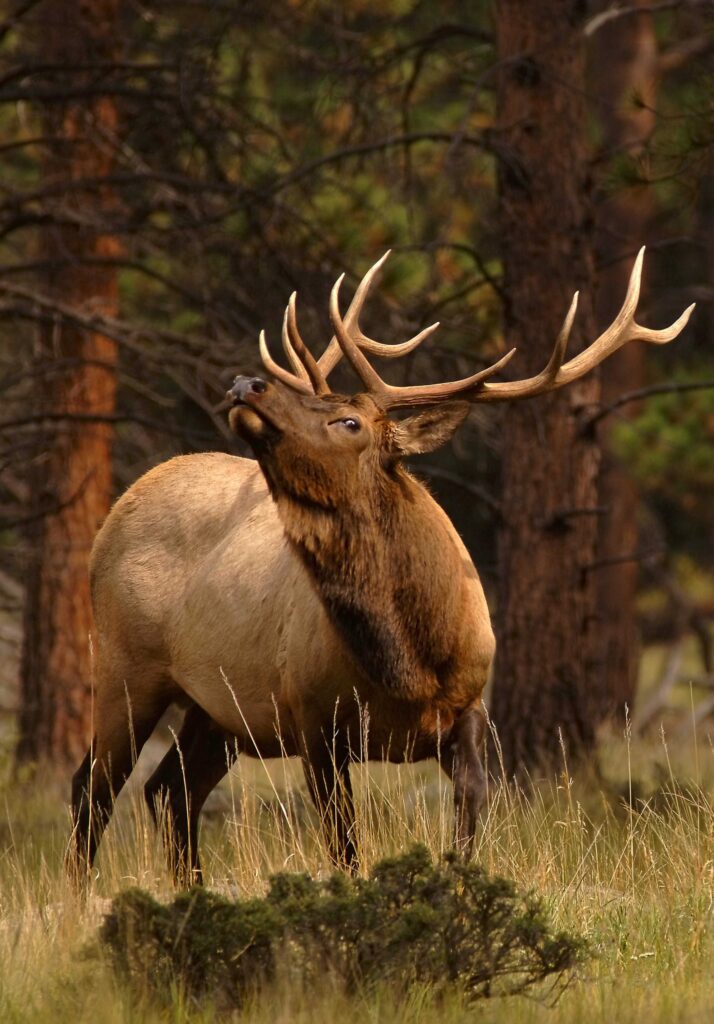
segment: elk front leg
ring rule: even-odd
[[[442,758],[442,766],[452,779],[454,794],[455,823],[454,830],[456,848],[468,858],[472,853],[478,815],[486,797],[487,784],[482,762],[482,751],[486,730],[486,720],[481,706],[470,708],[463,712],[454,725]]]
[[[339,737],[334,737],[331,743],[323,739],[303,751],[303,766],[308,787],[320,818],[330,857],[336,866],[355,872],[358,866],[358,856],[354,838],[355,818],[351,782],[349,772],[350,755],[348,745]]]
[[[236,757],[235,740],[221,729],[199,706],[194,704],[187,710],[181,730],[166,755],[145,785],[145,798],[155,823],[161,829],[170,869],[175,884],[179,887],[201,884],[203,880],[198,848],[198,821],[201,810],[208,796],[226,773]]]

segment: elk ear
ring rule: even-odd
[[[471,408],[470,403],[463,401],[457,401],[433,407],[394,424],[394,431],[392,443],[392,455],[398,457],[432,452],[448,441],[465,419]]]

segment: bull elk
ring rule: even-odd
[[[160,801],[167,806],[165,842],[177,881],[200,881],[196,823],[205,799],[227,770],[227,750],[262,756],[300,756],[333,860],[351,866],[357,861],[348,763],[356,757],[409,761],[436,757],[454,782],[456,843],[469,851],[486,786],[480,753],[486,727],[482,696],[495,647],[486,601],[474,564],[452,524],[424,486],[403,466],[403,458],[434,450],[449,439],[475,403],[519,400],[551,391],[574,381],[629,341],[668,342],[683,330],[692,306],[668,329],[653,331],[635,323],[643,254],[639,252],[623,306],[612,325],[581,353],[565,363],[566,345],[576,310],[576,294],[545,370],[530,379],[499,383],[491,380],[514,353],[461,381],[395,388],[381,380],[367,356],[397,357],[412,350],[436,328],[434,324],[403,344],[387,345],[368,338],[359,327],[360,310],[384,257],[365,275],[344,318],[339,308],[340,277],[331,293],[330,310],[334,336],[319,360],[311,356],[298,331],[294,294],[284,315],[283,342],[292,372],[273,361],[262,333],[259,348],[270,379],[237,377],[229,393],[231,428],[251,445],[257,461],[215,453],[178,457],[148,472],[118,500],[96,538],[91,561],[91,587],[96,626],[95,737],[73,781],[71,864],[81,874],[89,869],[116,797],[143,745],[170,702],[188,704],[180,735],[147,783],[145,794],[155,819]],[[331,392],[326,379],[344,355],[365,389],[351,398]],[[392,409],[426,407],[405,420],[390,419]],[[368,731],[361,726],[364,709],[369,711]]]

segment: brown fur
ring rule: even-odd
[[[425,488],[400,465],[400,456],[442,444],[464,418],[465,408],[452,406],[398,423],[390,422],[367,396],[309,398],[272,383],[231,412],[232,427],[252,444],[259,463],[219,454],[178,457],[146,474],[116,503],[95,543],[90,571],[96,623],[96,735],[89,758],[75,778],[76,863],[90,863],[115,793],[131,770],[133,752],[128,717],[139,749],[170,700],[187,699],[198,709],[185,727],[192,768],[186,771],[191,805],[174,841],[174,867],[198,873],[194,826],[202,801],[225,769],[224,737],[235,737],[241,751],[263,756],[302,755],[312,774],[311,790],[321,811],[340,789],[340,826],[328,838],[336,860],[354,860],[347,762],[356,756],[409,760],[435,756],[441,742],[444,765],[455,775],[458,838],[469,846],[484,783],[477,752],[484,732],[480,698],[494,651],[494,638],[477,573],[455,529]],[[176,815],[176,791],[184,792],[174,749],[149,785],[149,799],[164,793]],[[86,796],[89,764],[96,762],[92,808]],[[360,712],[369,711],[369,733],[363,739]],[[360,422],[356,434],[341,422],[348,416]],[[325,743],[345,747],[339,758]]]

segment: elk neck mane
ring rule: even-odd
[[[274,495],[287,538],[305,566],[332,621],[366,678],[398,698],[422,700],[430,699],[438,692],[440,676],[447,670],[455,648],[454,635],[462,618],[460,613],[465,577],[462,554],[454,541],[453,530],[425,486],[398,464],[390,472],[378,474],[378,484],[356,504],[328,508],[285,493]]]

